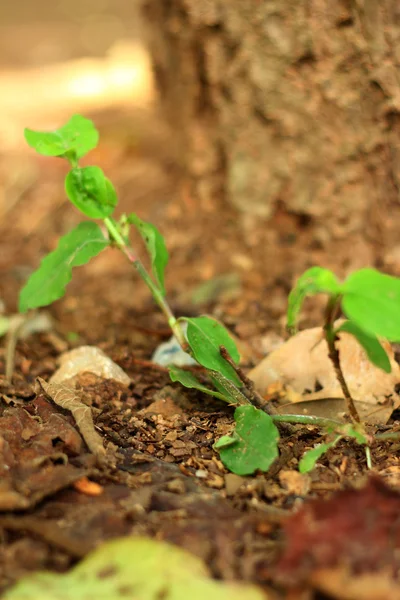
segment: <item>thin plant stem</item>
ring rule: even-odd
[[[248,378],[239,365],[237,365],[227,350],[224,346],[220,346],[220,354],[230,365],[244,384],[244,394],[247,399],[247,403],[252,405],[262,410],[270,415],[277,414],[277,410],[272,405],[265,401],[255,388],[254,382]]]
[[[228,397],[233,400],[232,404],[244,406],[251,405],[250,401],[244,393],[232,382],[217,371],[210,370],[209,373],[227,393]]]
[[[398,431],[394,431],[392,432],[388,432],[374,435],[374,439],[378,441],[400,441],[400,432]]]
[[[334,329],[334,323],[336,316],[338,305],[338,296],[333,296],[329,299],[326,311],[324,329],[325,337],[328,347],[328,355],[334,367],[335,373],[341,387],[347,406],[348,413],[353,423],[360,423],[361,420],[352,397],[349,389],[345,380],[343,372],[341,367],[339,353],[336,347],[337,336]]]
[[[150,290],[154,299],[164,314],[173,333],[179,344],[183,350],[193,357],[192,351],[187,341],[179,320],[173,314],[165,298],[159,289],[155,284],[141,261],[135,254],[132,248],[126,241],[116,226],[113,220],[108,217],[104,219],[104,223],[112,239],[118,247],[125,255],[131,264],[135,267],[139,274]],[[248,404],[250,403],[244,394],[231,382],[215,371],[214,376],[227,393],[228,397],[233,398],[237,404]]]
[[[336,428],[344,424],[332,419],[307,415],[297,415],[275,414],[271,416],[272,420],[277,423],[289,423],[296,424],[309,425],[316,426],[324,428]]]
[[[19,335],[23,326],[32,318],[35,313],[29,312],[30,313],[14,316],[11,321],[10,327],[7,333],[6,340],[5,375],[6,381],[11,384],[12,381],[15,364],[16,347]]]
[[[112,239],[125,255],[131,264],[135,267],[139,274],[150,290],[155,301],[164,314],[172,331],[183,350],[188,352],[190,349],[181,326],[179,322],[174,315],[165,298],[150,276],[143,264],[135,254],[133,250],[125,240],[119,231],[112,219],[108,217],[104,219],[104,223]]]
[[[372,463],[371,450],[369,446],[366,446],[365,449],[366,461],[368,470],[372,470]]]

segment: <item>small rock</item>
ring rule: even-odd
[[[309,493],[311,484],[311,477],[307,474],[302,474],[297,471],[291,470],[282,470],[279,474],[279,480],[282,487],[290,494],[297,496],[305,497]]]
[[[183,351],[174,335],[168,342],[160,344],[153,354],[152,358],[152,362],[161,366],[175,365],[179,367],[197,365],[196,361],[187,353]]]
[[[184,494],[186,490],[185,484],[183,480],[178,478],[172,480],[167,483],[167,490],[172,493],[179,494]]]
[[[234,495],[243,484],[245,482],[245,478],[232,473],[229,473],[224,476],[225,481],[225,485],[226,495],[229,497]]]
[[[125,386],[129,386],[131,381],[128,375],[100,349],[94,346],[83,346],[62,354],[59,359],[60,366],[50,379],[50,383],[57,384],[77,377],[80,373],[89,372],[105,379],[112,379],[119,382]]]

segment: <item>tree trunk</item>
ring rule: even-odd
[[[186,171],[198,196],[208,198],[223,193],[235,207],[268,218],[278,207],[322,221],[330,220],[333,237],[363,231],[380,240],[398,228],[400,173],[400,4],[397,0],[216,0],[146,0],[145,12],[150,31],[150,43],[156,79],[164,107],[182,145]]]

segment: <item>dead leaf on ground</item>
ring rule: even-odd
[[[313,328],[301,332],[291,338],[267,357],[249,373],[249,377],[254,381],[259,392],[264,396],[268,396],[270,387],[278,381],[287,388],[288,393],[281,403],[296,403],[296,405],[283,407],[281,412],[305,414],[328,417],[337,417],[339,413],[346,411],[341,389],[328,354],[327,344],[323,338],[322,328]],[[368,359],[364,351],[354,337],[346,333],[341,333],[338,345],[342,369],[348,386],[362,417],[372,423],[386,423],[394,409],[400,405],[400,399],[395,390],[396,384],[400,382],[400,368],[394,358],[393,350],[388,342],[381,342],[389,356],[393,372],[388,374],[373,365]]]
[[[76,422],[77,426],[89,449],[96,457],[100,462],[104,461],[106,453],[101,436],[95,431],[93,420],[91,407],[84,404],[82,400],[82,394],[71,387],[60,383],[59,384],[49,383],[45,382],[42,378],[38,378],[38,382],[46,395],[54,401],[60,407],[71,412]]]
[[[277,566],[276,572],[278,580],[289,586],[310,583],[339,599],[348,600],[370,600],[400,598],[400,523],[398,516],[400,509],[400,493],[386,486],[382,479],[375,476],[363,488],[341,491],[335,494],[328,500],[314,500],[307,503],[283,524],[285,535],[285,549]],[[364,584],[369,581],[370,586]]]
[[[78,456],[82,450],[82,440],[76,430],[63,415],[58,414],[44,397],[39,397],[29,405],[33,416],[23,407],[7,408],[0,419],[0,511],[25,509],[33,507],[44,498],[66,487],[87,474],[87,469],[77,468],[69,463],[69,456]]]

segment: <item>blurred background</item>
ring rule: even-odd
[[[153,98],[153,88],[149,57],[143,46],[140,34],[142,29],[138,2],[122,0],[74,0],[70,2],[43,0],[33,3],[28,0],[0,4],[0,138],[2,146],[14,146],[22,141],[22,126],[47,127],[57,126],[67,116],[79,111],[83,112],[126,108],[131,109],[136,106],[149,107]]]
[[[100,145],[85,161],[101,166],[116,186],[120,200],[118,212],[136,210],[141,217],[155,223],[166,236],[171,256],[168,284],[174,302],[185,309],[199,298],[204,302],[225,302],[218,310],[230,312],[247,335],[271,323],[282,328],[287,294],[295,278],[306,268],[317,263],[344,275],[359,267],[371,265],[400,274],[398,223],[400,216],[400,86],[398,76],[399,14],[394,5],[321,1],[309,7],[286,0],[264,3],[254,0],[229,4],[221,0],[93,0],[49,1],[16,0],[0,4],[0,294],[6,310],[15,310],[18,290],[46,252],[56,247],[58,238],[82,219],[66,200],[62,183],[67,168],[62,161],[36,156],[23,140],[23,128],[56,129],[77,111],[94,120],[100,132]],[[124,259],[111,252],[100,255],[92,264],[75,275],[70,289],[81,298],[98,293],[114,306],[141,306],[148,294],[139,285],[133,294]],[[100,279],[118,279],[118,285],[105,288]]]
[[[63,185],[66,168],[64,162],[35,155],[25,142],[23,134],[24,127],[47,130],[55,129],[67,121],[72,114],[80,113],[94,120],[101,136],[100,146],[85,163],[98,163],[114,181],[122,201],[121,211],[153,207],[144,213],[159,222],[165,210],[165,197],[170,194],[163,151],[167,128],[158,117],[150,59],[142,40],[143,24],[140,18],[139,2],[122,0],[74,0],[70,2],[45,0],[33,3],[29,0],[0,3],[0,288],[0,295],[3,311],[15,310],[18,290],[44,254],[55,247],[59,237],[80,221],[82,216],[66,201]],[[108,253],[91,266],[76,287],[84,286],[93,271],[96,275],[118,274],[118,268],[126,275],[122,260],[114,253]],[[125,294],[123,290],[120,298],[111,295],[117,305]],[[169,143],[168,156],[173,146]]]

